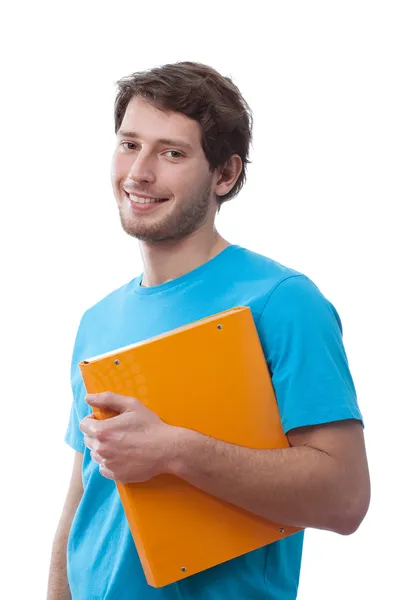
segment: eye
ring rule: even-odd
[[[121,145],[124,149],[129,150],[134,150],[136,148],[136,144],[132,142],[122,142]]]
[[[177,156],[171,156],[171,158],[179,158],[183,157],[183,154],[177,151],[168,151],[164,154],[170,154],[179,155]]]

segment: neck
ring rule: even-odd
[[[181,240],[152,243],[148,242],[141,242],[140,247],[144,268],[144,274],[142,284],[145,287],[157,286],[177,278],[195,269],[208,261],[218,254],[225,248],[230,245],[214,228],[211,232],[203,231],[199,229],[189,236]]]

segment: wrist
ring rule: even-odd
[[[185,428],[171,426],[170,432],[170,441],[164,457],[164,473],[166,473],[180,477],[184,477],[183,476],[187,467],[187,459],[193,447],[197,437],[201,435],[196,432]]]

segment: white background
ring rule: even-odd
[[[399,356],[398,235],[400,107],[399,76],[399,5],[396,1],[210,2],[70,2],[14,2],[1,16],[1,228],[2,285],[1,300],[2,377],[1,464],[1,599],[45,599],[51,545],[69,480],[73,452],[63,441],[71,403],[69,371],[72,348],[79,319],[86,308],[142,271],[137,242],[122,233],[108,177],[113,146],[113,105],[117,79],[130,73],[169,62],[192,60],[203,62],[232,77],[254,111],[254,138],[248,182],[238,198],[223,207],[218,219],[220,232],[229,240],[262,253],[310,276],[336,307],[344,325],[344,341],[366,425],[365,431],[372,481],[372,499],[369,513],[358,531],[350,538],[314,530],[306,534],[299,600],[397,598],[398,567],[399,505],[394,489],[398,474]]]

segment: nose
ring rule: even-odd
[[[128,174],[128,178],[135,182],[139,183],[141,182],[154,183],[156,178],[155,177],[154,169],[152,166],[151,158],[142,152],[138,152],[132,164]]]

